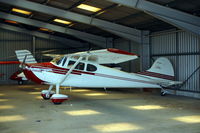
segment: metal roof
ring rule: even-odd
[[[92,18],[95,18],[122,25],[140,30],[147,30],[151,32],[159,31],[173,28],[177,28],[172,25],[154,17],[148,14],[143,11],[141,11],[128,7],[105,0],[29,0],[29,1],[53,7],[64,10],[88,16]],[[100,36],[107,37],[118,38],[119,36],[90,24],[86,24],[70,20],[73,23],[70,25],[66,25],[53,22],[53,19],[58,18],[63,19],[59,17],[39,12],[30,10],[32,14],[28,16],[13,12],[11,10],[14,6],[4,3],[0,3],[0,12],[12,14],[19,16],[52,24],[60,26],[67,29],[68,28]],[[200,17],[200,0],[147,0],[167,7],[168,7]],[[84,10],[77,8],[78,5],[82,4],[82,3],[101,8],[103,9],[95,13]],[[34,26],[23,24],[10,24],[17,26],[22,26],[30,30],[38,30],[38,28]],[[8,23],[3,20],[5,19],[0,19],[0,23]],[[52,34],[61,35],[62,33],[53,32],[55,33],[49,33]],[[69,37],[73,39],[75,38],[69,35],[63,35]],[[20,9],[24,9],[21,6]]]

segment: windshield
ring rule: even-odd
[[[64,57],[65,56],[57,56],[59,57],[55,57],[51,62],[53,62],[55,64],[59,65],[62,61]]]

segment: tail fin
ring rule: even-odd
[[[149,78],[153,79],[157,81],[172,80],[174,80],[174,72],[173,67],[169,60],[166,58],[162,57],[157,59],[149,70],[143,72],[139,72],[138,74],[146,76]]]
[[[157,59],[149,70],[146,70],[149,72],[158,73],[162,75],[170,76],[174,77],[174,71],[173,67],[171,63],[167,58],[161,57]]]
[[[180,81],[174,81],[174,71],[173,67],[171,63],[167,58],[161,57],[157,59],[154,63],[150,69],[144,72],[140,72],[139,74],[147,76],[149,78],[153,79],[155,82],[163,87],[169,87],[169,86],[182,84],[182,82]]]
[[[19,61],[22,62],[23,62],[24,59],[27,54],[27,56],[25,62],[26,63],[37,63],[37,62],[33,56],[30,51],[26,50],[16,50],[15,52]]]

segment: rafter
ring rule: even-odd
[[[23,23],[25,24],[34,26],[39,27],[45,28],[50,30],[62,33],[74,36],[78,38],[89,42],[97,45],[101,47],[105,47],[106,45],[106,38],[99,36],[98,36],[91,34],[79,31],[68,28],[64,28],[64,27],[51,24],[40,21],[27,18],[21,17],[14,15],[9,14],[1,12],[0,13],[0,18],[1,18],[14,21],[21,23]]]
[[[12,31],[23,33],[38,37],[44,38],[47,39],[55,40],[61,42],[62,44],[72,48],[77,48],[82,47],[86,44],[84,44],[80,42],[76,41],[61,37],[59,37],[52,35],[39,32],[35,31],[31,31],[21,28],[14,26],[13,26],[6,24],[0,24],[0,28]],[[69,43],[66,43],[67,42]]]
[[[167,7],[154,3],[149,1],[143,0],[107,0],[109,1],[120,4],[136,9],[141,10],[157,18],[173,25],[181,29],[200,35],[200,17],[194,16],[184,12],[180,11]]]
[[[141,43],[141,31],[136,29],[121,25],[117,24],[107,21],[95,18],[90,17],[76,13],[52,7],[45,5],[40,4],[33,2],[22,0],[0,0],[0,2],[9,4],[11,5],[20,7],[35,11],[51,15],[59,17],[66,19],[83,23],[95,26],[107,31],[111,32],[120,36],[123,34],[123,37],[128,39],[131,40]]]

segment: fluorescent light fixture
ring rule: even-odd
[[[10,20],[5,20],[5,22],[14,24],[18,24],[18,22]]]
[[[14,8],[12,8],[12,11],[15,12],[27,15],[30,15],[31,13],[31,12],[20,9]]]
[[[59,19],[55,19],[52,21],[64,24],[68,24],[67,25],[72,23],[70,22],[65,20]]]
[[[76,7],[78,8],[89,11],[94,12],[96,12],[102,9],[100,8],[99,8],[92,6],[84,4],[80,4],[80,5]]]
[[[39,30],[44,31],[51,32],[53,31],[46,28],[41,28],[43,27],[39,28]]]

